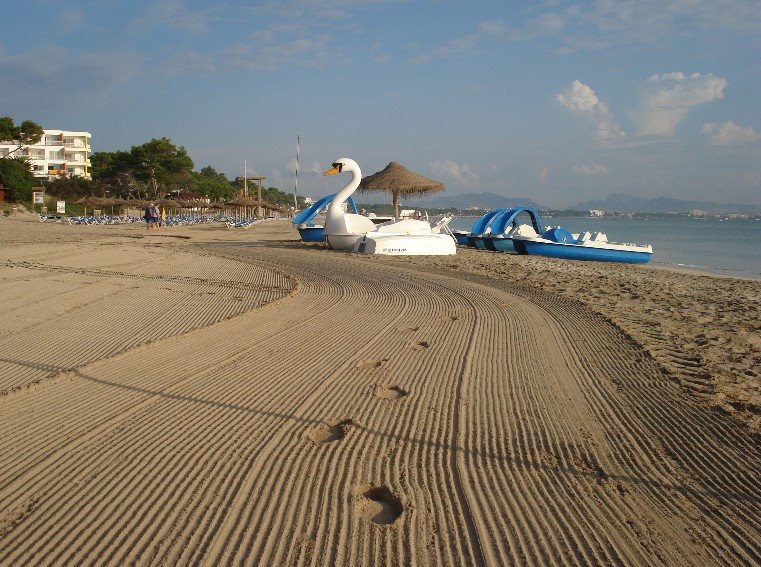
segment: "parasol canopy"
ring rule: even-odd
[[[253,199],[243,198],[237,198],[229,201],[228,200],[226,204],[238,207],[251,207],[255,206],[259,203]]]
[[[445,190],[444,184],[412,171],[400,164],[392,161],[382,170],[366,177],[361,180],[359,187],[361,192],[380,191],[386,191],[392,193],[393,203],[394,216],[398,218],[398,202],[399,196],[422,195]]]
[[[86,196],[81,198],[74,202],[74,204],[80,204],[84,205],[84,216],[87,216],[87,210],[88,206],[93,207],[100,205],[101,199],[97,197],[91,196]]]
[[[101,200],[100,198],[92,196],[86,196],[74,201],[74,204],[83,204],[89,206],[100,204]]]

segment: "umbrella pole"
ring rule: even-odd
[[[393,198],[393,212],[395,220],[398,220],[399,217],[398,212],[398,193],[394,191],[392,194],[393,195],[392,200]]]

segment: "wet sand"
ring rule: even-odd
[[[239,231],[211,225],[148,232],[137,226],[72,227],[0,218],[0,290],[2,315],[0,363],[0,564],[24,564],[499,565],[519,563],[756,564],[761,560],[759,476],[759,282],[634,267],[575,263],[462,250],[448,258],[377,258],[337,252],[298,242],[290,223],[274,222]]]

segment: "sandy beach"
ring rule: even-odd
[[[147,232],[143,225],[73,226],[37,222],[30,214],[0,219],[0,336],[0,565],[178,565],[505,565],[518,564],[737,565],[761,563],[761,377],[761,282],[634,266],[606,265],[460,250],[455,257],[424,258],[367,257],[302,243],[289,221],[275,221],[236,231],[214,224]]]

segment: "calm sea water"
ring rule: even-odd
[[[686,267],[730,276],[761,279],[761,222],[742,220],[658,219],[647,220],[641,219],[584,218],[570,217],[543,217],[542,222],[548,226],[562,226],[574,233],[586,231],[600,231],[607,234],[609,241],[642,244],[652,244],[654,253],[650,263],[656,265]],[[452,229],[470,230],[477,217],[457,217],[449,224]]]

